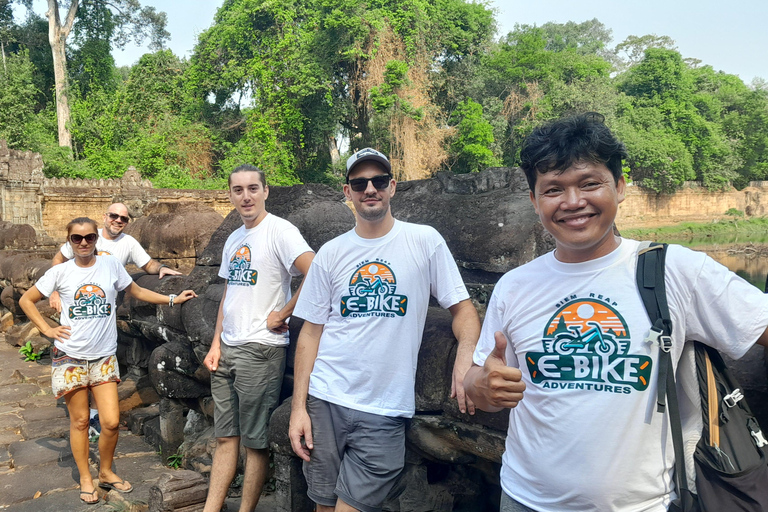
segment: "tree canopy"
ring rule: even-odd
[[[272,184],[287,185],[304,182],[339,183],[346,153],[369,145],[389,154],[398,180],[427,177],[438,171],[476,172],[490,166],[518,164],[521,141],[537,124],[566,115],[589,111],[599,111],[628,147],[627,174],[634,182],[658,192],[672,192],[691,179],[710,187],[745,186],[752,180],[768,179],[768,86],[759,80],[751,85],[679,52],[671,38],[654,34],[632,36],[614,45],[611,29],[598,20],[518,26],[497,38],[494,14],[486,5],[462,0],[319,0],[272,2],[264,0],[225,0],[208,29],[200,34],[191,59],[182,59],[160,46],[166,36],[164,15],[133,0],[49,2],[68,11],[59,25],[64,51],[57,53],[50,43],[51,23],[30,10],[25,20],[14,19],[9,0],[0,0],[0,135],[11,147],[42,152],[48,176],[118,177],[131,165],[160,186],[218,187],[231,168],[244,162],[262,166]],[[135,37],[151,37],[157,48],[129,68],[116,68],[111,51]],[[64,126],[72,140],[61,149],[61,96],[65,95],[70,112]]]

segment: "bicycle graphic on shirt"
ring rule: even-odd
[[[552,343],[556,352],[560,354],[567,355],[585,349],[588,345],[594,341],[594,347],[596,352],[603,355],[613,355],[617,350],[618,344],[610,334],[603,334],[600,324],[596,322],[591,321],[586,323],[592,328],[583,333],[581,331],[581,326],[574,326],[567,328],[574,334],[563,332],[556,335]]]
[[[353,291],[355,295],[361,297],[369,295],[374,295],[376,294],[384,296],[390,293],[390,285],[381,279],[381,277],[377,275],[372,279],[365,277],[356,285]]]

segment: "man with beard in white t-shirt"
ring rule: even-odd
[[[204,512],[220,512],[237,468],[241,444],[246,452],[240,512],[251,512],[257,505],[263,485],[269,472],[268,424],[271,414],[277,406],[282,385],[288,342],[288,322],[301,289],[292,298],[290,284],[293,276],[306,275],[315,254],[294,225],[267,212],[265,203],[270,192],[263,171],[251,165],[241,165],[231,172],[229,178],[229,196],[244,224],[230,235],[224,246],[219,276],[227,280],[225,290],[220,304],[213,340],[203,364],[211,371],[211,389],[215,407],[214,422],[216,445]]]
[[[156,274],[160,279],[167,275],[182,275],[179,271],[172,269],[149,256],[137,240],[123,231],[130,221],[128,209],[123,203],[114,203],[108,207],[103,217],[103,224],[96,245],[97,255],[111,255],[117,258],[123,266],[131,263],[143,270],[148,274]],[[73,258],[73,253],[69,244],[65,243],[53,258],[52,265],[58,265]],[[58,311],[62,310],[58,292],[53,292],[49,299],[50,306]]]
[[[465,399],[462,380],[471,363],[471,357],[481,325],[453,258],[440,234],[432,227],[397,221],[391,214],[390,205],[396,186],[387,157],[368,147],[349,157],[344,194],[354,205],[357,224],[354,229],[324,244],[313,262],[294,313],[305,320],[297,345],[289,436],[293,449],[304,461],[304,471],[308,485],[308,496],[316,503],[318,512],[349,511],[378,512],[404,466],[406,420],[414,415],[414,382],[418,356],[430,295],[451,312],[453,332],[459,343],[453,374],[453,394],[457,396],[460,410],[474,412],[474,406]]]
[[[466,392],[480,409],[493,412],[512,407],[501,473],[501,512],[665,512],[677,495],[672,476],[675,461],[671,437],[664,414],[655,411],[659,347],[645,341],[651,325],[636,284],[636,264],[640,242],[614,235],[614,220],[626,189],[621,160],[627,157],[625,148],[606,127],[600,114],[591,113],[560,120],[536,128],[523,145],[520,159],[530,187],[530,199],[543,225],[557,241],[555,250],[505,274],[497,284],[490,300],[472,366],[465,378]],[[756,343],[768,346],[768,296],[704,254],[671,244],[667,251],[665,283],[672,322],[672,359],[678,368],[686,341],[696,339],[738,359]],[[696,385],[694,395],[680,391],[680,410],[695,411],[699,397]],[[696,437],[696,428],[689,428],[686,434]]]

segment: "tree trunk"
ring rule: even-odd
[[[49,9],[46,14],[49,22],[49,41],[52,52],[54,71],[59,146],[72,148],[71,135],[68,126],[70,119],[70,111],[68,99],[69,86],[67,72],[66,51],[66,40],[71,30],[79,2],[79,0],[72,0],[65,24],[61,25],[57,0],[48,0]]]
[[[334,136],[329,137],[328,146],[331,158],[332,164],[335,165],[339,163],[340,157],[340,151],[339,153],[337,142]]]

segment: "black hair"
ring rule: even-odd
[[[228,186],[231,187],[231,178],[233,174],[241,172],[254,172],[258,173],[261,182],[263,187],[266,188],[267,186],[266,177],[264,172],[257,167],[249,164],[242,164],[231,171],[228,177]]]
[[[562,172],[579,162],[588,162],[605,165],[611,172],[617,184],[622,175],[622,160],[628,157],[624,144],[618,140],[604,123],[605,117],[595,111],[546,123],[536,128],[524,141],[520,156],[521,160],[521,167],[524,171],[531,191],[535,191],[537,176],[551,171]]]

